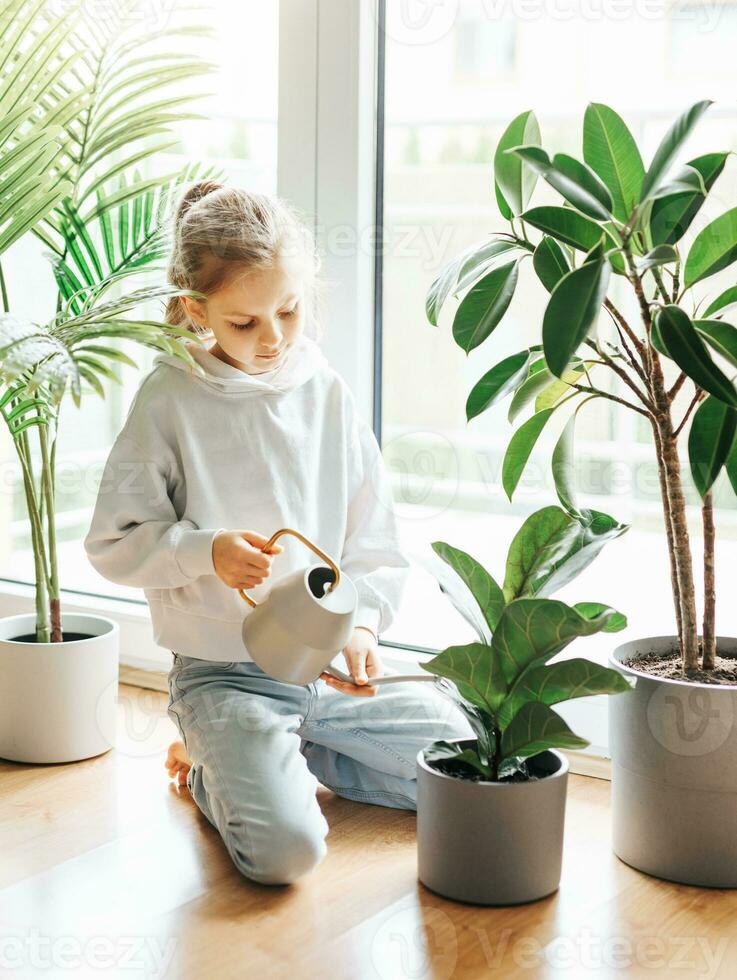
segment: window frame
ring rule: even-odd
[[[328,359],[353,390],[359,409],[372,424],[377,440],[382,445],[383,235],[386,36],[385,32],[386,0],[279,0],[279,69],[277,193],[297,206],[315,231],[323,258],[322,273],[332,285],[325,305],[323,348]],[[148,605],[143,599],[124,599],[62,589],[61,598],[63,613],[85,612],[110,617],[120,625],[120,673],[138,684],[166,691],[167,652],[153,641]],[[576,771],[592,772],[589,756],[607,756],[606,700],[601,696],[567,704],[561,713],[593,742],[580,758]],[[0,617],[35,611],[34,586],[0,578]],[[433,656],[436,650],[381,640],[384,663],[406,670]],[[353,246],[343,255],[341,247],[333,247],[335,234],[354,232]]]

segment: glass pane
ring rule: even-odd
[[[217,67],[213,72],[162,90],[162,96],[209,93],[183,105],[183,109],[201,113],[202,119],[176,124],[177,145],[142,162],[140,169],[142,177],[177,173],[190,163],[200,161],[202,170],[210,166],[222,169],[224,180],[266,193],[276,193],[278,45],[278,4],[247,0],[234,5],[222,0],[210,0],[209,8],[184,11],[177,23],[212,24],[212,38],[193,36],[177,39],[176,50],[197,52]],[[56,458],[57,482],[57,518],[60,580],[63,588],[144,601],[140,590],[119,586],[100,577],[88,563],[82,544],[89,523],[105,459],[125,417],[130,401],[144,375],[149,371],[156,352],[127,343],[119,347],[138,363],[139,371],[122,364],[118,372],[123,384],[105,382],[106,399],[91,394],[84,398],[79,411],[68,396],[62,407]],[[30,583],[34,578],[33,555],[20,471],[11,439],[6,432],[0,438],[3,467],[2,523],[0,577]],[[42,244],[29,234],[3,256],[3,267],[8,284],[11,311],[42,322],[51,318],[56,308],[55,282]],[[162,272],[132,279],[130,289],[166,281]],[[174,8],[161,8],[162,23],[141,23],[141,30],[165,30]],[[156,303],[141,313],[155,320],[162,316],[162,304]],[[174,51],[173,37],[164,35],[163,51]]]
[[[550,421],[510,505],[501,486],[501,462],[513,428],[507,420],[508,399],[467,424],[464,404],[473,386],[491,366],[536,341],[548,295],[526,261],[509,311],[491,339],[467,355],[454,343],[451,328],[457,302],[450,299],[436,328],[425,317],[425,294],[444,264],[467,247],[509,227],[498,211],[493,189],[493,154],[503,130],[518,113],[532,108],[540,121],[545,149],[581,157],[583,113],[589,101],[604,102],[624,116],[648,161],[675,116],[707,94],[716,101],[691,135],[682,160],[710,151],[736,149],[737,129],[730,61],[736,27],[733,6],[710,7],[711,29],[704,27],[705,9],[677,6],[651,16],[636,6],[607,17],[538,5],[530,16],[512,17],[508,6],[462,2],[442,5],[387,4],[384,188],[382,448],[393,477],[397,510],[416,565],[403,609],[385,639],[433,649],[476,638],[447,600],[422,562],[436,560],[430,544],[441,540],[471,553],[501,582],[508,545],[526,514],[557,501],[550,474],[549,456],[567,413]],[[559,593],[560,599],[606,601],[628,614],[631,637],[674,632],[674,619],[657,475],[646,421],[599,398],[579,413],[577,429],[577,481],[581,502],[633,525],[623,537],[610,544],[583,575]],[[737,633],[737,609],[728,600],[731,570],[737,560],[737,508],[729,485],[721,478],[717,487],[719,632]],[[693,230],[734,205],[737,193],[737,168],[732,157]],[[603,635],[577,644],[577,654],[602,658],[618,639]],[[614,282],[609,296],[634,317],[637,312],[622,282]],[[696,577],[700,579],[700,514],[695,506],[691,513]],[[707,294],[714,296],[734,280],[734,266],[707,281]],[[560,196],[539,180],[532,204],[560,203]],[[616,71],[623,59],[637,71]],[[697,501],[688,481],[689,500]]]

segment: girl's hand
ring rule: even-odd
[[[383,667],[378,652],[378,644],[372,632],[365,627],[356,627],[350,640],[343,652],[349,672],[354,679],[355,683],[345,682],[324,671],[319,675],[328,685],[346,694],[357,696],[374,696],[378,688],[370,684],[370,678],[381,676],[383,672]]]
[[[252,530],[237,530],[235,531],[220,531],[213,539],[212,552],[214,569],[219,578],[230,588],[250,589],[262,583],[270,574],[270,569],[273,558],[285,549],[275,542],[267,553],[260,550],[270,539]]]

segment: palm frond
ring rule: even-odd
[[[172,51],[170,42],[181,36],[195,35],[205,37],[212,33],[210,27],[169,24],[166,30],[142,34],[134,0],[110,0],[105,9],[106,20],[93,20],[84,10],[74,30],[75,46],[86,53],[84,64],[80,66],[80,80],[90,95],[90,102],[66,127],[68,165],[59,175],[73,184],[73,205],[87,213],[85,206],[115,178],[174,145],[172,124],[203,117],[191,111],[176,111],[207,93],[181,93],[181,83],[211,73],[217,66],[200,56]],[[103,194],[104,207],[115,209],[120,202],[112,195]],[[112,155],[122,147],[126,148],[124,160],[112,160]],[[151,137],[163,133],[170,139],[153,141]],[[101,205],[98,197],[95,213],[99,214]],[[166,39],[168,51],[159,42]]]
[[[49,256],[66,313],[80,314],[90,302],[123,278],[156,266],[166,255],[170,246],[171,206],[182,185],[192,180],[221,174],[215,167],[204,168],[198,163],[193,163],[176,173],[145,181],[136,173],[134,187],[127,187],[124,173],[119,175],[120,188],[116,195],[116,207],[110,206],[110,197],[103,202],[98,190],[98,207],[83,217],[68,198],[58,208],[62,245],[58,246],[52,241],[52,252]]]
[[[83,88],[72,95],[59,84],[62,76],[80,63],[82,54],[69,45],[77,22],[77,10],[68,11],[62,18],[50,16],[45,3],[31,3],[7,0],[0,16],[0,160],[0,255],[47,214],[73,189],[59,174],[66,148],[65,122],[86,104],[88,94]]]

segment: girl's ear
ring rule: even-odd
[[[180,300],[184,305],[185,310],[193,322],[201,326],[205,326],[206,314],[202,301],[193,298],[189,296],[181,296]]]

